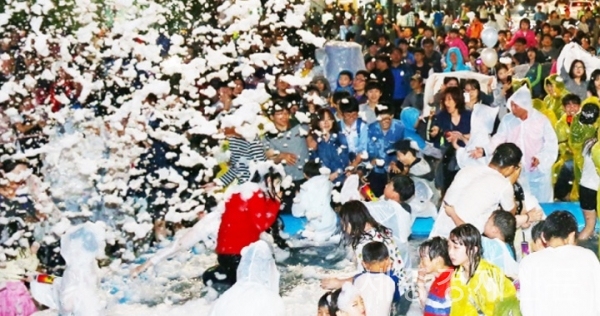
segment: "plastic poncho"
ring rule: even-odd
[[[497,132],[492,138],[489,145],[484,147],[486,155],[491,155],[497,146],[506,142],[514,143],[523,151],[521,175],[519,181],[525,190],[531,192],[541,203],[548,202],[553,202],[552,167],[558,154],[558,141],[555,133],[548,118],[533,108],[530,90],[524,85],[508,99],[507,104],[514,102],[528,112],[527,118],[522,120],[512,114],[508,114],[502,119]],[[540,163],[536,168],[532,166],[533,158],[537,158]]]
[[[478,159],[472,159],[469,152],[473,150],[477,147],[483,147],[489,144],[491,135],[493,132],[495,122],[498,115],[499,109],[498,107],[493,107],[478,103],[473,107],[471,118],[471,135],[465,147],[457,149],[456,154],[458,165],[462,168],[472,165],[487,165],[488,161],[487,157],[482,157]]]
[[[216,301],[208,316],[236,315],[253,316],[285,316],[285,309],[283,300],[279,294],[279,282],[280,276],[275,263],[272,252],[269,246],[265,241],[260,240],[242,249],[241,261],[237,270],[237,282]]]
[[[559,158],[553,167],[553,183],[557,180],[555,179],[566,161],[573,159],[574,165],[574,179],[570,197],[571,201],[579,200],[579,182],[582,176],[583,164],[583,154],[582,154],[584,143],[589,139],[595,136],[598,125],[597,115],[598,111],[596,111],[596,115],[586,112],[584,113],[580,112],[571,118],[571,124],[568,123],[569,119],[566,114],[560,119],[556,125],[556,129],[559,145]],[[600,108],[600,100],[595,97],[590,97],[583,101],[581,105],[592,104]]]
[[[442,154],[439,148],[435,148],[432,144],[425,141],[418,133],[416,129],[421,113],[420,111],[414,108],[410,107],[403,109],[400,116],[400,120],[404,126],[404,139],[409,139],[416,142],[418,146],[420,151],[426,156],[430,156],[441,160]]]
[[[481,260],[472,278],[466,283],[462,280],[463,268],[457,269],[454,273],[451,280],[451,290],[450,294],[452,299],[451,316],[476,315],[484,315],[489,316],[496,315],[496,308],[504,301],[516,298],[516,289],[512,283],[499,268],[493,265],[485,260]]]
[[[539,99],[534,99],[533,102],[533,107],[541,113],[543,114],[549,119],[552,126],[555,127],[558,121],[558,119],[554,111],[548,108],[545,102]]]
[[[547,94],[543,101],[548,109],[553,110],[557,118],[561,118],[564,114],[564,110],[562,104],[562,98],[569,93],[565,88],[564,82],[560,76],[556,74],[553,74],[545,79],[544,88]],[[552,89],[548,89],[548,85],[552,85]]]
[[[446,55],[446,65],[447,65],[444,71],[444,72],[463,71],[469,71],[470,69],[465,65],[463,57],[459,48],[455,47],[451,47],[448,51]],[[457,59],[457,65],[454,65],[451,60],[451,59],[450,55],[455,54]]]
[[[311,178],[301,185],[300,190],[292,206],[292,214],[296,217],[306,217],[308,222],[302,234],[302,236],[315,241],[325,241],[335,234],[337,230],[337,217],[330,204],[333,185],[327,175],[319,175]]]

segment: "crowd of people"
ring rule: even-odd
[[[477,9],[463,4],[459,10],[417,12],[408,1],[394,17],[378,3],[356,10],[332,5],[323,12],[306,12],[304,24],[277,24],[293,6],[266,6],[277,13],[272,24],[251,31],[236,5],[263,5],[271,2],[231,4],[234,17],[218,16],[231,33],[203,29],[185,34],[122,34],[101,30],[86,42],[50,41],[33,30],[5,27],[0,49],[0,156],[0,243],[0,313],[30,315],[38,309],[25,286],[37,272],[63,275],[65,260],[57,250],[68,227],[90,221],[103,223],[108,237],[102,265],[117,257],[128,262],[184,229],[188,231],[132,271],[133,276],[200,242],[215,250],[218,264],[203,273],[203,283],[223,293],[210,315],[285,315],[279,292],[279,276],[271,248],[287,249],[291,245],[277,216],[287,213],[308,221],[298,237],[318,245],[344,236],[341,245],[353,253],[357,272],[352,277],[325,277],[320,284],[328,292],[318,301],[318,315],[405,315],[414,304],[420,304],[425,315],[600,315],[600,262],[592,252],[576,245],[596,235],[600,158],[600,146],[597,141],[600,111],[600,63],[596,56],[600,26],[595,7],[581,9],[575,22],[570,12],[547,11],[548,4],[538,6],[532,20],[519,17],[514,25],[509,3],[487,1]],[[334,83],[317,56],[324,42],[352,42],[364,52],[360,69],[339,69]],[[417,258],[411,258],[408,242],[415,219],[420,217],[436,218],[429,238],[420,245]],[[586,223],[581,232],[572,213],[558,210],[546,217],[539,203],[579,201]],[[61,313],[80,313],[86,300],[60,306]],[[419,265],[416,281],[411,272],[413,262]],[[247,304],[233,303],[248,292]],[[497,40],[489,44],[489,28]],[[269,232],[273,246],[263,241]],[[207,64],[216,72],[206,75]]]

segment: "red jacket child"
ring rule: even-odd
[[[225,210],[222,216],[221,222],[217,238],[216,253],[219,255],[239,255],[243,248],[259,240],[260,234],[272,226],[276,221],[280,207],[280,202],[274,199],[268,197],[257,183],[248,182],[239,186],[237,192],[233,193],[225,203]]]

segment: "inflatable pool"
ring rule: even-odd
[[[582,210],[578,202],[556,202],[552,203],[540,203],[541,206],[544,212],[547,216],[556,211],[561,211],[559,210],[567,211],[574,215],[576,219],[578,226],[578,230],[581,231],[585,226],[585,222]],[[596,234],[600,233],[600,221],[597,220],[596,227],[596,231],[595,229]]]

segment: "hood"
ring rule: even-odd
[[[560,95],[566,94],[565,85],[563,80],[558,74],[554,74],[547,77],[544,82],[544,89],[549,95],[549,91],[548,91],[546,86],[550,84],[552,84],[557,91],[559,96]]]
[[[405,129],[413,131],[415,130],[415,127],[420,115],[420,111],[415,108],[411,107],[405,108],[407,109],[402,110],[401,114],[400,119],[405,128]]]
[[[533,110],[533,105],[531,93],[529,89],[526,85],[523,85],[508,99],[506,104],[509,109],[512,101],[513,103],[513,101],[522,108],[528,111],[528,112],[532,110]]]
[[[250,282],[260,284],[278,294],[279,294],[279,283],[280,275],[277,269],[270,246],[265,241],[260,240],[244,248],[241,253],[242,257],[237,270],[237,282]]]
[[[529,78],[525,78],[519,79],[513,78],[511,83],[513,90],[513,91],[517,91],[520,88],[524,86],[528,87],[528,89],[531,89],[531,82]]]
[[[462,54],[459,48],[457,47],[453,47],[449,49],[446,55],[446,64],[448,65],[447,69],[448,68],[453,65],[452,62],[451,61],[450,56],[452,53],[456,54],[457,58],[457,65],[455,65],[453,66],[457,66],[456,69],[459,66],[464,66],[464,62]]]

